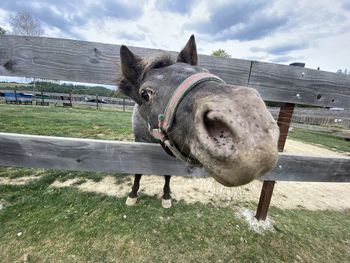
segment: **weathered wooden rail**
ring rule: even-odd
[[[37,167],[58,169],[99,171],[127,173],[190,175],[204,176],[206,174],[200,169],[191,167],[166,155],[159,146],[146,144],[49,137],[9,134],[1,133],[0,138],[0,165],[20,167]],[[295,104],[302,104],[326,107],[350,108],[350,76],[292,66],[288,66],[247,60],[223,58],[200,55],[200,64],[231,84],[249,86],[257,89],[266,101],[283,102],[278,119],[281,131],[279,150],[283,150]],[[117,75],[120,71],[118,64],[120,46],[114,45],[72,40],[32,37],[6,36],[0,36],[0,75],[9,76],[35,77],[39,78],[105,84],[116,84]],[[273,191],[274,181],[279,180],[331,182],[350,182],[350,158],[327,158],[280,154],[279,162],[276,168],[262,179],[265,180],[257,212],[257,219],[265,219]],[[133,52],[142,55],[149,55],[160,51],[133,47]],[[174,56],[178,53],[172,52]]]
[[[124,173],[163,174],[169,174],[183,176],[208,176],[203,169],[191,166],[166,154],[160,145],[145,143],[124,142],[104,140],[69,138],[45,136],[27,135],[4,133],[0,133],[0,165],[16,167],[24,167],[58,169],[68,170],[91,171]],[[321,182],[350,182],[350,157],[337,158],[327,157],[316,157],[292,155],[282,153],[275,169],[268,174],[261,178],[261,180],[292,181]]]
[[[120,71],[119,64],[119,46],[115,45],[73,40],[36,37],[10,36],[2,35],[0,39],[1,52],[0,59],[0,75],[7,76],[16,76],[33,77],[56,80],[63,80],[101,84],[116,85],[117,75]],[[211,56],[199,55],[200,65],[208,69],[222,78],[229,84],[248,85],[258,89],[264,100],[313,105],[317,106],[349,108],[350,100],[349,75],[338,74],[310,69],[247,60],[226,58],[216,58]],[[131,50],[140,55],[150,55],[158,52],[160,50],[131,47]],[[174,56],[178,53],[171,52]]]

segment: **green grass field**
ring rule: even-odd
[[[295,128],[290,132],[288,133],[288,137],[292,139],[302,141],[313,144],[320,145],[331,150],[349,154],[350,152],[350,142],[343,139],[342,138],[330,135],[324,132],[320,132],[308,131],[300,129]]]
[[[18,87],[22,88],[20,87],[28,87],[31,85],[24,83],[12,83],[0,82],[0,89],[16,88]]]
[[[132,140],[133,137],[131,129],[131,112],[124,112],[113,110],[100,110],[85,108],[55,107],[43,107],[27,105],[10,105],[0,104],[0,131],[5,132],[26,134],[84,138],[95,138],[115,140]]]
[[[0,185],[0,199],[4,206],[0,211],[0,262],[187,262],[350,262],[350,211],[329,211],[283,210],[272,207],[269,214],[275,222],[274,231],[260,235],[251,230],[243,220],[236,217],[235,213],[245,206],[255,211],[256,203],[238,203],[231,207],[219,207],[197,203],[192,205],[174,201],[172,208],[167,210],[161,208],[159,200],[154,197],[143,196],[135,207],[124,206],[125,198],[116,198],[100,194],[81,192],[72,188],[54,188],[49,186],[54,180],[81,177],[92,179],[96,181],[103,179],[104,173],[70,172],[53,170],[1,167],[0,176],[13,178],[31,175],[41,176],[39,180],[26,185]],[[12,132],[32,134],[108,139],[132,139],[130,120],[131,113],[111,110],[79,109],[72,108],[0,105],[0,132]],[[128,180],[125,176],[114,174],[121,180]],[[304,140],[308,133],[304,132],[299,140]]]

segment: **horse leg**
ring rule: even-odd
[[[170,193],[171,193],[170,188],[170,180],[171,176],[169,175],[164,175],[165,181],[164,187],[163,189],[162,206],[164,208],[170,208],[172,205],[172,201]]]
[[[140,185],[139,185],[142,174],[135,174],[134,181],[131,192],[129,194],[126,201],[126,205],[128,206],[132,206],[136,204],[138,195],[137,194]]]

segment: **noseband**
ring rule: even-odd
[[[197,73],[187,78],[176,88],[169,101],[167,105],[163,114],[158,114],[158,127],[152,129],[150,123],[148,123],[150,132],[153,137],[158,140],[166,152],[171,155],[183,161],[188,162],[193,164],[197,163],[189,156],[184,156],[181,152],[176,146],[174,142],[168,135],[168,133],[173,123],[176,111],[179,104],[184,97],[188,92],[199,84],[205,81],[214,81],[220,83],[225,83],[222,79],[215,75],[210,73],[204,72],[200,72],[202,73]]]

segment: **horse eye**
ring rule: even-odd
[[[152,92],[148,90],[143,90],[141,93],[141,97],[144,101],[149,102],[150,98],[151,98]]]

